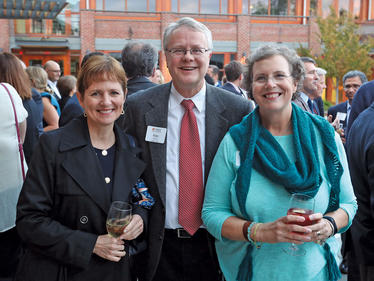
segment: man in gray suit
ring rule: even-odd
[[[178,21],[170,24],[164,31],[163,44],[168,68],[173,82],[151,88],[128,97],[124,124],[128,133],[133,135],[142,149],[141,156],[148,164],[146,170],[142,176],[156,201],[150,213],[149,224],[146,230],[148,247],[146,251],[136,255],[134,264],[140,281],[179,281],[184,280],[203,281],[221,281],[212,238],[201,223],[201,211],[204,187],[215,154],[221,140],[231,126],[241,121],[243,117],[253,109],[249,102],[237,96],[205,83],[204,76],[207,71],[212,51],[212,34],[206,26],[190,18],[183,18]],[[190,124],[195,124],[193,137],[185,135],[185,118],[189,118]],[[190,216],[194,215],[192,228],[186,222],[186,213]],[[185,205],[181,204],[185,201],[181,193],[195,201]],[[190,146],[185,143],[192,138],[197,144]],[[190,196],[192,192],[200,196],[198,201],[195,196]],[[191,163],[186,169],[184,161]],[[186,153],[186,146],[190,147]],[[191,105],[190,109],[186,104]]]

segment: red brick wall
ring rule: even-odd
[[[11,21],[7,19],[0,19],[0,39],[1,37],[0,44],[0,48],[5,52],[9,52],[10,50],[10,30],[9,25]]]
[[[90,52],[95,51],[95,36],[96,38],[95,29],[95,21],[94,17],[95,13],[92,11],[81,11],[80,25],[81,31],[80,29],[81,45],[81,57],[83,57],[89,50]]]

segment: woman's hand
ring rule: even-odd
[[[286,242],[290,243],[301,244],[305,242],[310,242],[314,239],[312,230],[309,225],[306,227],[298,225],[297,223],[302,223],[306,219],[301,216],[289,215],[280,218],[273,222],[260,224],[258,228],[255,237],[251,236],[252,239],[259,242],[273,243]]]
[[[114,238],[106,234],[107,235],[102,235],[98,236],[93,252],[94,253],[99,256],[105,259],[116,262],[120,261],[121,258],[126,255],[124,243],[124,241],[119,238]]]
[[[314,221],[314,224],[308,227],[313,231],[313,236],[312,241],[316,243],[321,244],[321,241],[325,241],[327,239],[332,235],[334,230],[333,229],[329,221],[325,219],[323,219],[323,215],[321,213],[317,213],[310,215],[310,217],[309,217],[311,221]]]
[[[144,228],[143,220],[142,219],[140,215],[136,214],[132,216],[132,220],[131,221],[126,227],[123,232],[123,234],[119,237],[120,239],[129,240],[127,241],[132,240],[136,238],[143,232]]]

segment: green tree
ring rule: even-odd
[[[374,65],[374,61],[369,54],[372,48],[374,48],[374,40],[371,38],[363,38],[358,32],[359,27],[355,22],[353,17],[342,10],[338,16],[334,9],[330,6],[330,15],[326,18],[317,17],[317,21],[320,33],[318,35],[321,42],[322,52],[316,59],[318,66],[327,70],[327,77],[336,77],[336,89],[338,94],[339,83],[340,85],[342,82],[342,78],[346,72],[356,69],[366,73],[366,75],[370,76]]]

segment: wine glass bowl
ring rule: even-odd
[[[289,204],[289,208],[286,215],[291,215],[302,216],[305,220],[301,222],[291,222],[288,224],[296,224],[302,226],[308,226],[314,223],[314,222],[310,220],[309,216],[314,213],[314,209],[315,201],[313,197],[303,194],[296,193],[291,195]],[[287,254],[294,256],[301,256],[305,255],[306,251],[295,244],[291,243],[290,247],[283,249]]]
[[[117,238],[122,235],[124,230],[131,221],[132,219],[132,208],[131,204],[125,202],[119,201],[115,201],[111,204],[107,217],[106,224],[106,228],[109,235],[115,238]]]

